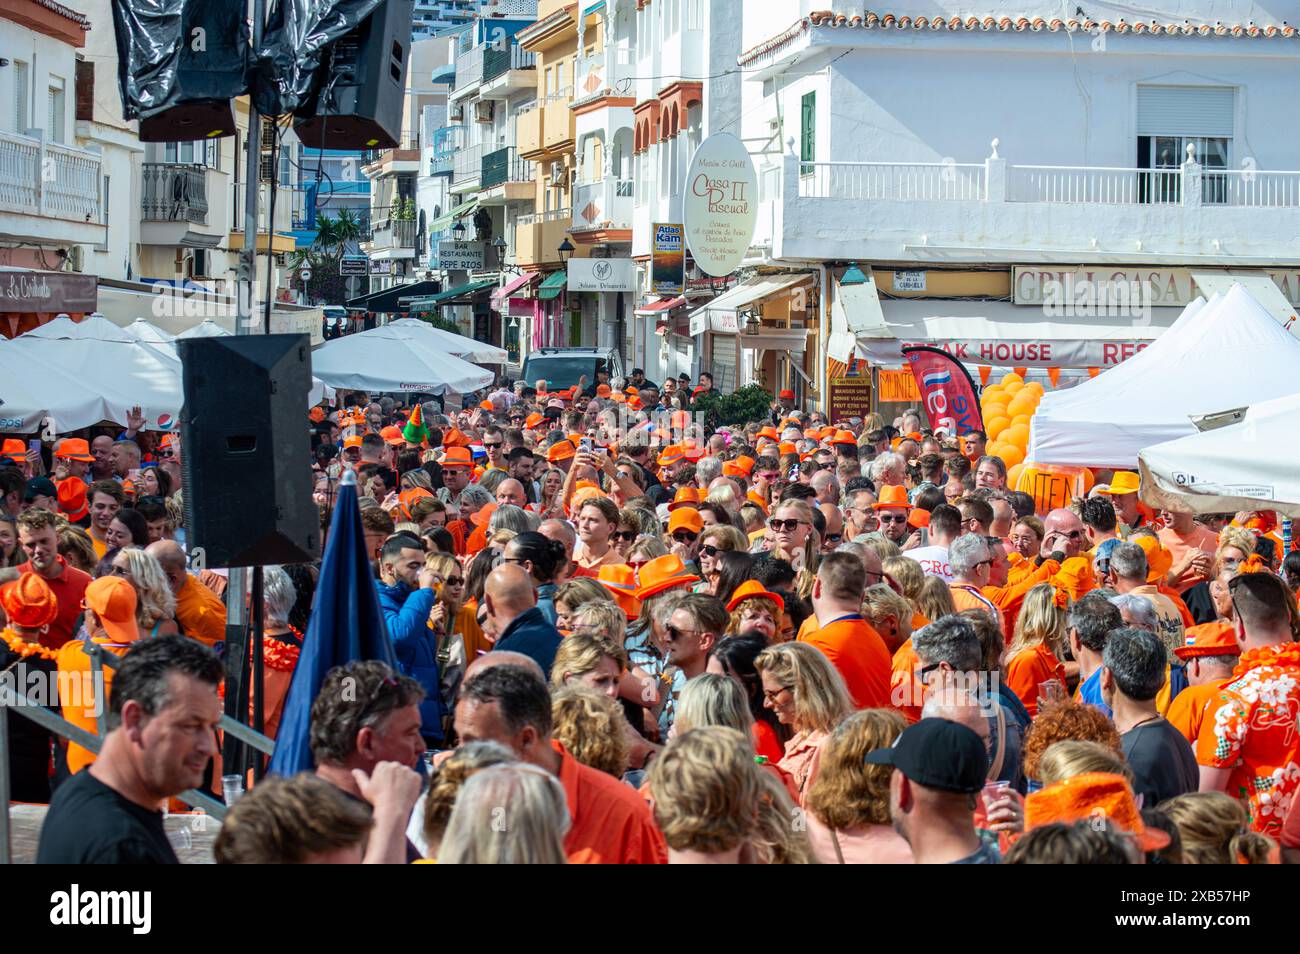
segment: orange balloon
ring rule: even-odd
[[[1038,402],[1036,396],[1021,390],[1008,404],[1007,409],[1009,416],[1013,417],[1032,414],[1036,410]]]
[[[1020,424],[1029,425],[1032,418],[1032,414],[1019,414],[1011,418],[1010,424]]]
[[[1008,468],[1022,463],[1024,459],[1025,453],[1023,449],[1019,447],[1004,444],[999,455]]]
[[[1008,383],[1023,384],[1023,379],[1018,373],[1010,372],[1005,374],[999,383],[1006,390]]]
[[[1010,417],[1008,411],[1008,407],[1005,403],[1000,402],[986,405],[981,408],[983,419],[987,421],[998,417]]]
[[[1003,388],[997,384],[984,389],[981,394],[981,403],[997,398],[1005,398],[1006,394]]]
[[[1023,452],[1027,446],[1030,429],[1028,425],[1024,424],[1013,424],[1003,432],[1001,444],[1009,444],[1018,448]]]
[[[1033,382],[1029,382],[1025,384],[1025,390],[1030,390],[1035,392],[1040,398],[1045,392],[1043,385],[1039,382],[1035,381]]]
[[[1024,467],[1024,462],[1008,465],[1007,484],[1008,488],[1014,490],[1018,489],[1018,481],[1021,473]]]
[[[994,440],[1013,422],[1005,416],[1000,416],[989,419],[985,421],[985,432],[990,440]]]
[[[1017,382],[1011,382],[1003,386],[1004,390],[1007,395],[1013,397],[1019,393],[1024,387],[1023,383]]]

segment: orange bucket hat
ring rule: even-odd
[[[1189,627],[1185,634],[1185,645],[1174,650],[1176,657],[1185,660],[1197,657],[1239,655],[1242,650],[1236,638],[1235,629],[1232,624],[1224,621],[1217,621]]]
[[[574,446],[568,439],[559,441],[548,448],[546,454],[547,460],[553,463],[573,458],[576,452]]]
[[[876,510],[895,508],[904,508],[911,509],[913,505],[909,502],[906,488],[900,485],[885,485],[880,490],[878,501],[871,506]]]
[[[1159,829],[1147,828],[1143,822],[1133,794],[1126,780],[1121,775],[1099,772],[1081,774],[1031,793],[1026,797],[1024,807],[1025,831],[1056,822],[1068,824],[1101,816],[1135,837],[1143,852],[1159,850],[1167,846],[1171,840],[1169,834]]]
[[[611,592],[615,602],[624,612],[628,620],[634,620],[641,615],[641,603],[637,596],[636,570],[626,564],[607,565],[600,566],[596,578],[599,583]]]
[[[701,497],[699,491],[695,487],[687,486],[678,489],[674,497],[673,501],[668,504],[667,508],[670,512],[684,506],[696,507],[701,501]]]
[[[1164,578],[1168,573],[1172,565],[1172,554],[1160,544],[1158,539],[1144,535],[1132,540],[1145,552],[1148,562],[1148,570],[1147,583],[1153,583]]]
[[[767,590],[762,584],[755,580],[748,580],[737,587],[726,607],[729,612],[734,612],[740,603],[748,599],[753,599],[757,598],[769,600],[777,606],[778,611],[783,612],[785,604],[783,599],[780,595]]]
[[[24,572],[18,579],[0,587],[0,602],[8,618],[13,624],[29,629],[38,629],[53,622],[58,614],[58,600],[46,581],[35,572]]]
[[[641,567],[638,577],[639,587],[635,594],[637,599],[643,601],[650,597],[674,588],[700,582],[700,578],[686,566],[679,556],[671,553],[649,561]]]
[[[741,468],[746,476],[751,473],[755,464],[755,459],[746,455],[740,455],[734,462],[737,467]]]
[[[829,441],[833,445],[846,445],[857,446],[857,441],[852,432],[845,430],[837,430]]]

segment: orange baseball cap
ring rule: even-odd
[[[25,460],[27,452],[27,445],[20,439],[5,439],[0,450],[0,457],[7,457],[12,459],[20,464]]]
[[[626,563],[600,566],[596,578],[599,583],[610,591],[616,604],[624,611],[626,618],[630,621],[638,618],[641,613],[641,601],[636,597],[637,590],[636,571]]]
[[[58,614],[58,600],[46,581],[36,573],[30,571],[21,574],[18,579],[0,587],[0,602],[9,620],[15,625],[30,629],[38,629],[53,622]]]
[[[728,612],[734,612],[738,605],[747,599],[760,598],[769,600],[775,603],[780,612],[784,611],[784,599],[778,594],[768,591],[758,580],[747,580],[737,587],[727,605]]]
[[[545,417],[541,413],[535,412],[528,415],[525,420],[525,428],[530,429],[534,429],[536,428],[545,421]]]
[[[384,439],[387,444],[394,446],[401,446],[405,444],[405,439],[400,428],[394,424],[384,428],[380,432],[380,436]]]
[[[762,438],[767,438],[773,441],[779,441],[780,438],[774,426],[769,425],[760,429],[755,437]]]
[[[681,506],[672,511],[669,519],[667,532],[671,535],[678,530],[684,529],[696,534],[700,533],[703,529],[703,522],[698,510],[691,506]]]
[[[574,458],[576,451],[573,443],[566,439],[557,442],[549,447],[546,453],[547,460],[553,463]]]
[[[472,468],[473,464],[470,452],[467,447],[455,446],[445,448],[444,454],[440,463],[443,468],[456,467]]]
[[[689,585],[700,582],[700,578],[688,568],[677,554],[668,554],[649,561],[640,568],[636,598],[643,601],[648,598],[676,587]]]
[[[780,399],[785,399],[792,400],[796,397],[792,389],[784,389],[779,392],[778,397]]]
[[[1024,807],[1024,826],[1026,831],[1045,825],[1058,822],[1067,824],[1102,817],[1136,837],[1140,848],[1144,852],[1159,850],[1167,846],[1171,839],[1167,832],[1145,826],[1128,783],[1121,775],[1089,771],[1031,793],[1026,797]]]
[[[484,410],[489,411],[489,412],[493,410],[493,405],[491,401],[485,400],[480,402],[479,407]]]
[[[68,519],[74,523],[84,518],[88,512],[87,499],[87,484],[78,477],[69,477],[57,483],[59,509]]]
[[[343,449],[349,449],[354,447],[359,448],[362,446],[363,440],[361,436],[357,435],[353,435],[344,438],[343,443]]]
[[[110,575],[92,581],[87,587],[84,594],[84,605],[95,613],[111,639],[116,642],[133,642],[140,636],[136,618],[137,598],[133,586],[124,578]]]
[[[1224,621],[1216,621],[1189,627],[1185,634],[1186,644],[1173,650],[1179,658],[1185,660],[1197,657],[1238,655],[1242,652],[1240,644],[1237,642],[1234,625]]]
[[[65,438],[59,445],[54,455],[57,458],[89,463],[93,463],[95,459],[91,453],[88,442],[82,438]]]
[[[900,485],[886,485],[881,488],[878,500],[872,506],[874,510],[897,508],[911,508],[906,488]]]

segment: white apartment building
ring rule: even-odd
[[[753,257],[763,263],[817,267],[816,297],[824,321],[806,325],[810,348],[832,360],[832,377],[856,358],[897,365],[901,343],[938,343],[974,366],[1106,367],[1135,352],[1170,324],[1184,303],[1240,277],[1282,322],[1293,318],[1300,294],[1300,145],[1286,120],[1300,95],[1296,23],[1300,5],[1227,0],[1213,4],[1160,0],[1136,9],[1120,3],[986,3],[898,0],[883,13],[849,0],[764,0],[762,17],[746,16],[738,65],[745,73],[739,123],[759,169],[761,205]],[[1074,282],[1118,293],[1137,288],[1146,307],[1132,314],[1102,313],[1100,306],[1061,310],[1052,294]],[[825,396],[826,361],[819,361],[812,398]],[[853,262],[862,269],[847,286],[838,283]]]

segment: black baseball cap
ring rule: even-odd
[[[24,501],[30,502],[37,496],[45,496],[57,499],[58,491],[55,485],[48,477],[39,476],[28,479],[25,489]]]
[[[867,754],[864,761],[869,764],[889,765],[898,769],[910,780],[925,787],[944,791],[972,794],[980,791],[985,783],[989,765],[986,747],[979,735],[968,727],[945,719],[926,718],[903,730],[892,748],[878,749]]]

